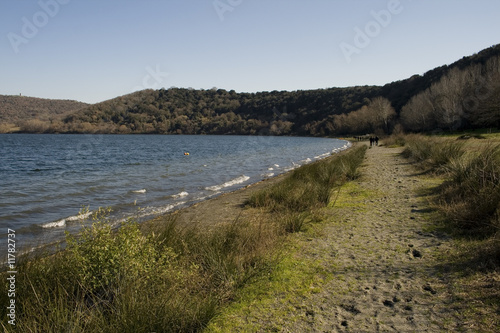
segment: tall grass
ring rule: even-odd
[[[410,158],[419,163],[425,168],[430,168],[437,172],[441,171],[441,167],[445,166],[452,160],[461,158],[465,154],[464,143],[459,141],[428,137],[414,134],[415,135],[408,135],[404,140],[404,147],[403,156]]]
[[[292,172],[286,179],[274,186],[263,190],[252,195],[248,202],[250,206],[265,208],[275,213],[277,220],[281,221],[284,229],[293,232],[301,231],[306,221],[311,218],[309,211],[326,206],[330,201],[334,188],[340,186],[347,181],[357,178],[359,174],[358,168],[363,161],[367,147],[361,146],[353,149],[345,154],[304,166]]]
[[[394,134],[383,139],[384,146],[385,145],[391,147],[396,147],[400,146],[401,147],[405,146],[408,135],[407,135],[403,133],[397,133],[399,134]]]
[[[293,171],[286,179],[274,186],[263,190],[252,195],[248,203],[254,207],[264,207],[274,211],[282,212],[287,211],[302,212],[328,204],[333,188],[342,184],[346,181],[358,177],[358,166],[362,163],[367,146],[360,146],[345,154],[334,158],[307,165]]]
[[[440,189],[439,198],[439,207],[447,216],[457,232],[480,235],[489,235],[496,234],[500,228],[499,216],[500,212],[500,144],[483,142],[477,147],[471,148],[466,146],[463,141],[417,135],[407,135],[405,139],[405,148],[402,155],[415,161],[425,169],[442,174],[446,179]]]
[[[365,148],[358,148],[343,155],[298,169],[283,183],[252,197],[253,206],[271,207],[282,212],[290,209],[294,214],[282,214],[279,218],[248,220],[237,219],[232,223],[213,226],[179,225],[173,216],[166,216],[154,222],[142,224],[128,222],[115,231],[106,222],[106,210],[102,211],[92,226],[86,227],[76,236],[67,235],[66,248],[54,254],[33,256],[18,264],[16,280],[16,327],[7,323],[7,309],[4,305],[0,310],[2,328],[8,332],[200,332],[223,305],[232,300],[237,290],[253,277],[268,271],[279,259],[279,249],[287,233],[300,231],[306,223],[314,219],[313,208],[327,204],[333,187],[357,175],[357,167],[363,159]],[[4,291],[0,295],[0,304],[9,304],[8,292]],[[1,278],[6,282],[6,273],[1,273]]]
[[[237,221],[230,225],[221,226],[209,231],[193,226],[181,228],[170,218],[144,231],[135,223],[127,223],[114,233],[108,224],[98,221],[92,226],[85,229],[76,237],[68,236],[67,249],[50,256],[31,258],[17,266],[16,293],[16,328],[6,322],[6,307],[1,308],[3,331],[34,332],[199,332],[216,313],[219,307],[230,299],[236,289],[252,276],[265,269],[272,263],[277,240],[274,228],[260,228],[253,224]],[[1,304],[8,304],[7,293],[0,293]]]
[[[500,210],[500,145],[486,145],[476,152],[473,152],[464,157],[451,160],[444,168],[448,177],[448,181],[444,184],[441,201],[441,205],[443,209],[453,222],[461,229],[465,231],[474,231],[480,233],[492,233],[500,231],[500,222],[499,218]]]

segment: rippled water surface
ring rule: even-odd
[[[142,219],[166,212],[264,179],[346,148],[347,141],[321,138],[222,136],[111,135],[0,135],[0,220],[2,238],[0,243],[5,244],[7,228],[15,229],[18,240],[28,243],[44,243],[62,237],[65,230],[74,230],[84,222],[85,215],[79,215],[81,208],[86,207],[91,211],[101,207],[113,207],[111,223],[117,223],[129,217]]]

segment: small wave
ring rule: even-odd
[[[351,142],[347,142],[347,143],[340,147],[333,149],[332,152],[333,154],[338,153],[347,149],[352,146],[352,143]]]
[[[283,171],[288,172],[297,168],[300,167],[300,164],[298,164],[294,162],[292,162],[292,165],[283,169],[285,170]]]
[[[153,214],[164,214],[172,210],[177,207],[185,204],[187,202],[180,202],[176,204],[173,204],[155,209],[154,211],[153,209]]]
[[[69,222],[74,221],[83,220],[89,217],[92,213],[93,212],[88,212],[74,216],[69,217],[65,219],[65,220]]]
[[[198,202],[203,201],[212,197],[213,196],[218,194],[219,193],[214,193],[214,194],[203,196],[199,196],[194,199],[194,202]]]
[[[265,178],[269,178],[274,176],[276,174],[274,173],[266,173],[262,175],[264,179]]]
[[[41,225],[42,228],[51,228],[64,227],[66,225],[66,221],[65,219],[61,219],[63,220],[52,222],[46,223]]]
[[[47,223],[41,225],[42,228],[53,228],[64,227],[66,226],[66,222],[72,222],[82,220],[84,220],[89,217],[92,213],[93,212],[88,212],[74,216],[71,216],[61,220]]]
[[[189,195],[189,193],[185,191],[179,193],[171,196],[174,198],[178,198],[185,197]]]
[[[322,159],[330,155],[330,153],[326,153],[313,157],[316,159]]]
[[[159,215],[164,214],[176,208],[185,204],[187,202],[183,201],[174,204],[170,204],[166,206],[156,207],[147,207],[140,210],[136,215],[137,218],[143,218],[148,217],[154,215]]]
[[[232,180],[227,182],[220,185],[216,185],[204,188],[207,190],[214,191],[218,191],[224,188],[239,184],[244,182],[250,179],[251,178],[245,175],[240,176]]]
[[[141,194],[146,193],[146,189],[142,189],[140,190],[136,190],[130,191],[133,193]]]

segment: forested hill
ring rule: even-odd
[[[407,79],[390,83],[383,86],[365,86],[311,90],[241,93],[221,89],[201,90],[177,88],[141,91],[85,107],[64,117],[42,118],[36,116],[38,127],[17,121],[21,131],[34,132],[82,133],[133,133],[291,135],[325,136],[330,135],[360,134],[398,130],[432,130],[436,128],[451,129],[500,125],[498,98],[500,91],[499,44],[451,64],[432,69],[423,75],[415,75]]]
[[[71,100],[64,100],[46,99],[31,97],[4,95],[0,95],[0,133],[19,130],[22,126],[29,132],[30,123],[37,132],[42,128],[49,129],[51,121],[62,119],[65,116],[78,110],[89,106],[89,104]]]
[[[198,90],[174,88],[142,91],[93,105],[84,110],[66,118],[65,122],[71,126],[73,131],[90,131],[97,127],[100,132],[138,133],[216,134],[231,134],[316,135],[311,130],[315,123],[331,115],[355,110],[367,103],[370,99],[379,95],[380,87],[352,87],[288,92],[282,91],[251,93],[238,93],[221,89]]]

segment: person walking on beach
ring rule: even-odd
[[[378,146],[378,143],[379,139],[377,135],[374,139],[376,146]]]
[[[373,146],[374,142],[374,138],[370,136],[370,140],[369,138],[370,142],[370,146]]]

